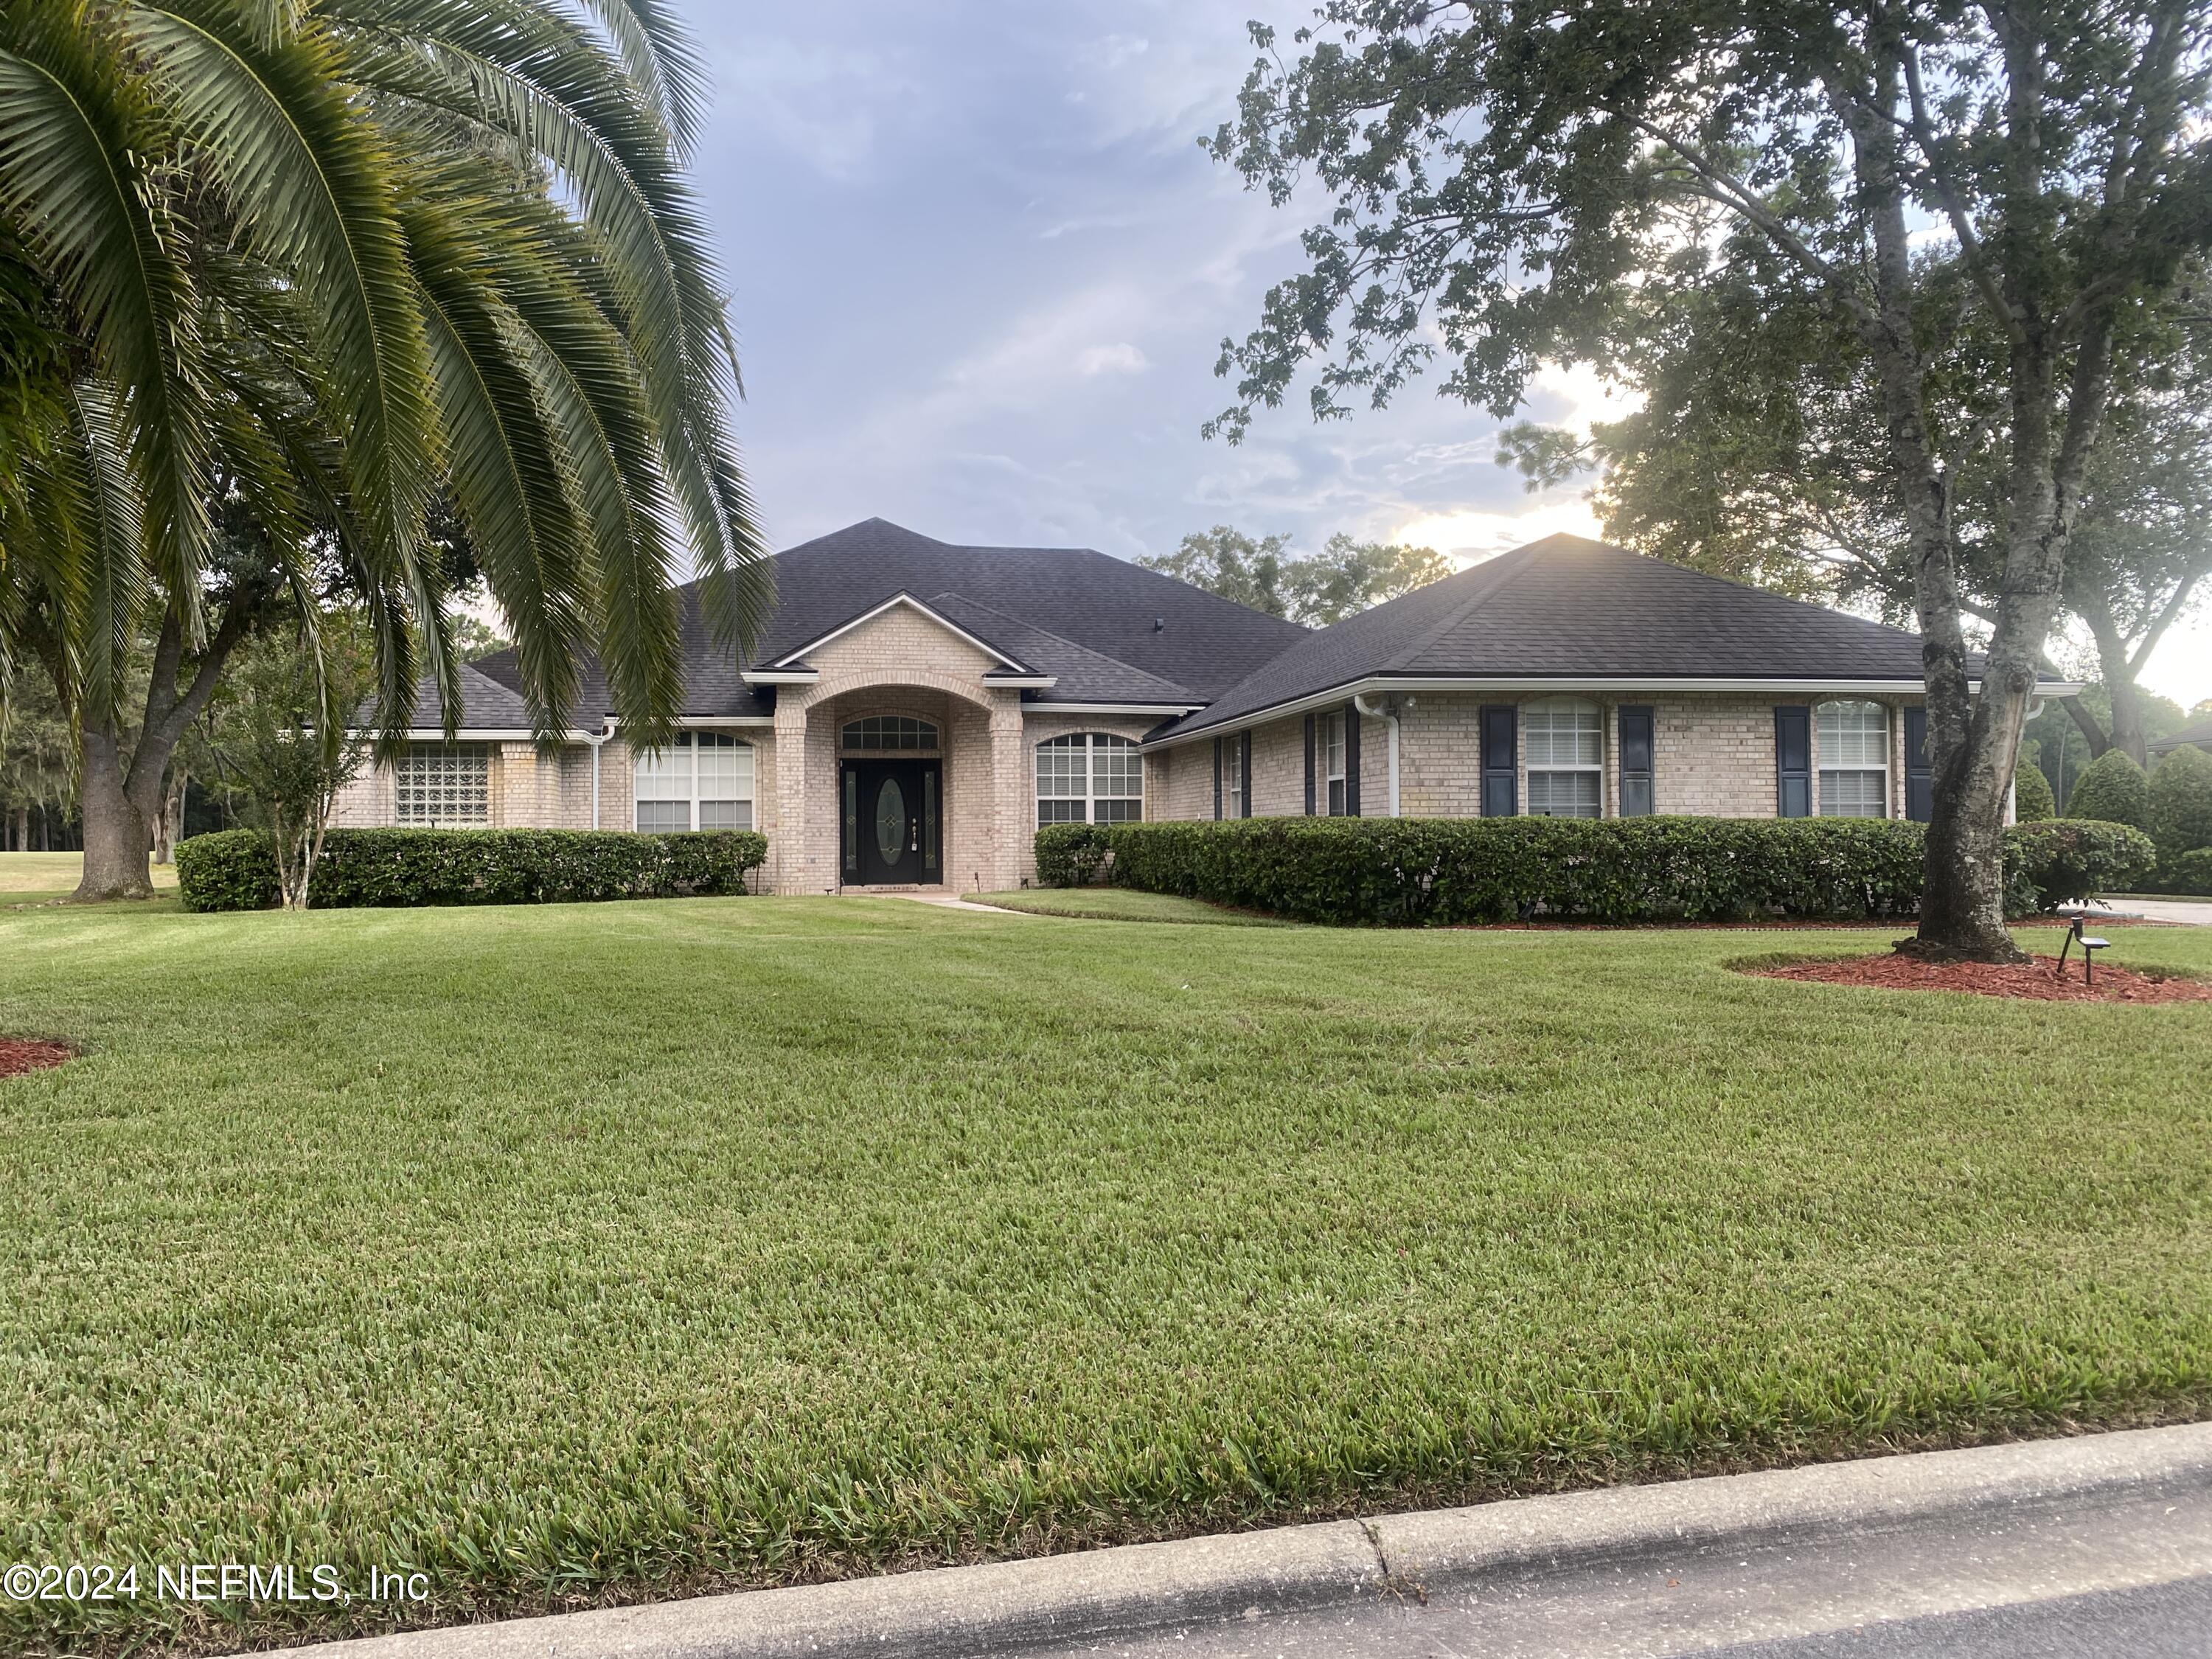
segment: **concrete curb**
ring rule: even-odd
[[[2212,1423],[1504,1501],[1472,1507],[1092,1551],[1060,1556],[422,1632],[289,1650],[322,1659],[769,1659],[1016,1653],[1036,1645],[1204,1622],[1347,1605],[1374,1597],[1472,1589],[1492,1577],[1522,1582],[1569,1569],[1727,1545],[1748,1548],[1887,1531],[1960,1510],[2051,1505],[2110,1494],[2212,1485]]]

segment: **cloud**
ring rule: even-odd
[[[1127,341],[1109,344],[1091,346],[1080,352],[1076,360],[1076,371],[1085,378],[1109,374],[1136,374],[1150,366],[1143,351]]]
[[[1535,504],[1518,514],[1480,509],[1430,512],[1408,519],[1390,532],[1392,541],[1431,548],[1450,556],[1463,568],[1546,536],[1563,532],[1597,538],[1602,533],[1587,501],[1576,500]]]

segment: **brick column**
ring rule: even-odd
[[[989,724],[993,793],[993,838],[982,883],[988,890],[1005,890],[1018,887],[1028,850],[1024,833],[1035,821],[1034,784],[1029,770],[1030,760],[1022,710],[1017,692],[994,691]]]
[[[775,714],[775,778],[776,821],[770,833],[769,858],[771,890],[781,895],[812,891],[807,882],[805,850],[807,774],[807,704],[793,688],[784,688],[779,694]]]

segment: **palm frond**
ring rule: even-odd
[[[82,24],[82,9],[51,0],[16,0],[0,13],[0,210],[40,258],[129,420],[130,451],[154,567],[179,602],[191,638],[201,632],[200,573],[210,526],[205,494],[208,460],[195,304],[186,269],[177,250],[171,185],[150,169],[168,148],[155,112],[111,41]]]
[[[327,350],[325,368],[346,424],[349,477],[373,544],[395,568],[411,555],[432,489],[436,459],[427,343],[394,210],[393,165],[374,127],[349,106],[336,78],[336,53],[311,15],[279,40],[264,40],[230,7],[203,0],[131,7],[126,14],[130,35],[154,67],[177,116],[236,210],[250,245],[263,260],[294,276],[319,312]]]

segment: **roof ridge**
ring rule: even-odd
[[[1462,573],[1468,575],[1497,572],[1510,562],[1510,566],[1487,583],[1472,584],[1474,590],[1466,599],[1449,611],[1439,622],[1378,665],[1378,672],[1392,671],[1416,655],[1463,620],[1477,606],[1496,597],[1514,578],[1534,562],[1533,556],[1540,541],[1510,550]]]

